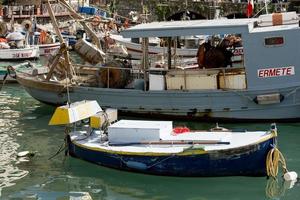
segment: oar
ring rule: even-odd
[[[173,145],[190,144],[188,145],[199,144],[205,144],[203,145],[210,144],[224,144],[229,145],[230,143],[231,142],[226,142],[208,141],[152,141],[148,142],[138,142],[120,143],[109,143],[110,146],[123,146],[140,145]]]

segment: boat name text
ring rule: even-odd
[[[259,69],[258,72],[258,77],[261,78],[275,77],[284,76],[288,76],[295,75],[295,73],[294,66],[289,66],[287,67],[273,68]]]
[[[33,54],[30,52],[27,52],[23,53],[15,53],[11,56],[14,58],[27,58],[31,56]]]

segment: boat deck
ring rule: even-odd
[[[205,131],[189,132],[176,135],[170,133],[169,137],[163,138],[160,142],[168,141],[166,142],[174,141],[172,142],[181,141],[188,141],[192,142],[203,141],[203,143],[207,141],[216,141],[216,144],[163,144],[162,145],[156,144],[136,144],[120,146],[113,146],[109,145],[108,141],[101,141],[101,134],[99,130],[94,131],[88,136],[85,131],[77,131],[70,133],[71,141],[77,145],[81,146],[85,148],[102,151],[130,152],[133,153],[182,153],[188,149],[200,149],[204,151],[225,150],[256,144],[267,140],[275,136],[270,132],[262,131],[246,132],[233,132],[229,131],[225,132],[211,132]],[[229,141],[229,144],[218,144],[217,140],[225,143]]]

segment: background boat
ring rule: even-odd
[[[39,53],[41,57],[42,56],[49,55],[53,53],[60,48],[60,43],[58,42],[54,43],[48,44],[39,44],[37,45],[39,49]]]
[[[0,55],[1,53],[0,60],[23,60],[30,59],[39,58],[39,47],[37,46],[30,46],[30,47],[11,49],[0,49]]]

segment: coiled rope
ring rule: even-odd
[[[276,179],[276,178],[278,174],[279,163],[281,163],[282,168],[284,173],[288,172],[286,165],[285,159],[283,155],[279,150],[278,148],[274,147],[268,152],[266,160],[266,169],[268,177],[272,177],[272,178]]]

